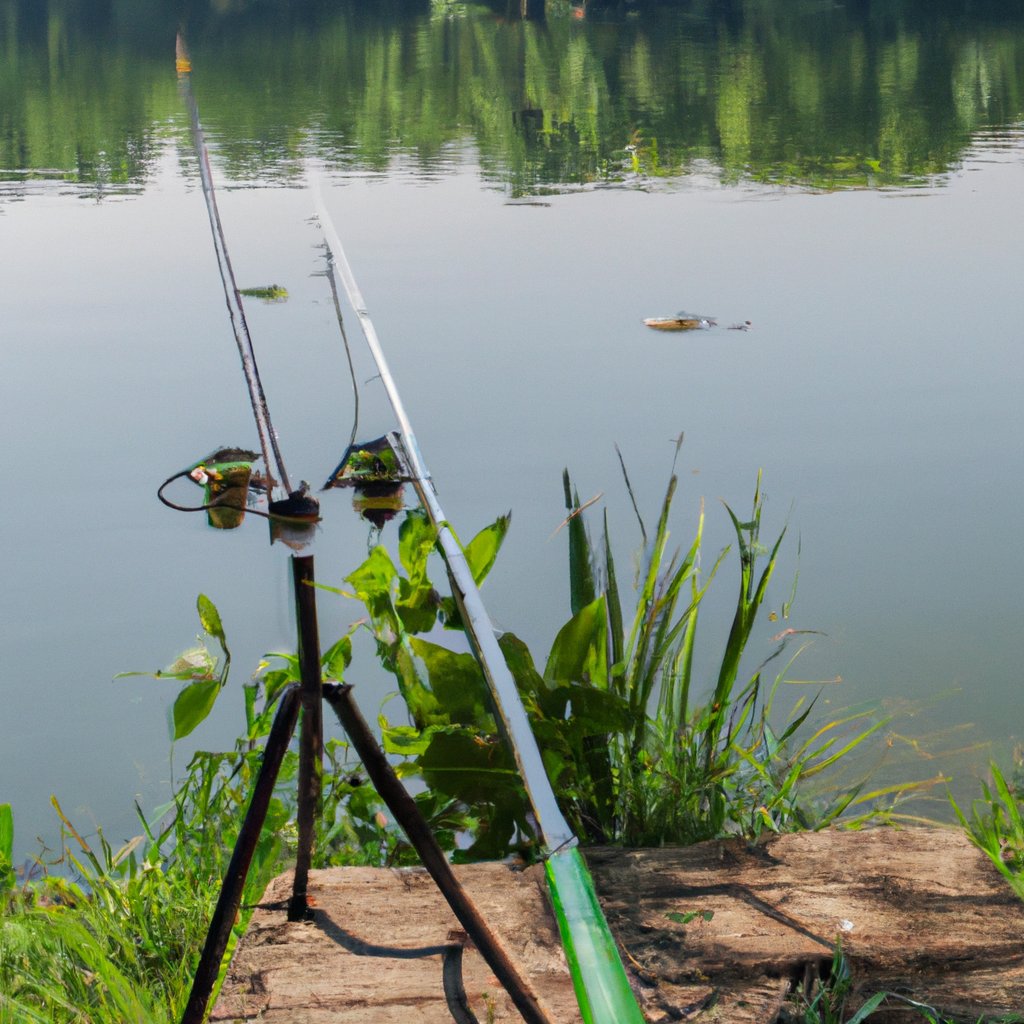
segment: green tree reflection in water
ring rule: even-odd
[[[224,173],[237,180],[286,181],[300,174],[302,157],[314,152],[333,165],[383,170],[401,155],[423,173],[443,173],[455,149],[468,142],[476,149],[484,175],[517,195],[596,182],[648,188],[701,170],[729,181],[752,179],[830,187],[913,184],[953,168],[976,130],[1016,123],[1024,108],[1024,20],[1019,1],[965,14],[966,4],[888,1],[845,8],[810,2],[652,3],[588,8],[585,17],[566,0],[530,0],[529,10],[546,16],[521,19],[518,2],[495,9],[443,0],[367,9],[338,0],[315,4],[196,0],[187,14],[198,98]],[[174,140],[185,163],[190,161],[171,57],[180,12],[167,0],[39,0],[0,0],[0,168],[15,181],[48,168],[94,188],[142,188],[158,154]]]

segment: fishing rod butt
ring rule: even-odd
[[[577,844],[556,850],[545,860],[545,871],[552,902],[581,1015],[585,1024],[646,1024],[637,1002],[611,932],[599,904],[591,875]]]

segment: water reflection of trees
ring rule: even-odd
[[[952,0],[940,6],[892,2],[853,12],[829,5],[751,0],[724,5],[648,4],[628,15],[613,3],[581,19],[569,0],[527,4],[528,18],[505,16],[503,3],[490,8],[444,0],[396,5],[389,17],[338,2],[297,5],[196,0],[190,18],[198,97],[227,174],[244,179],[288,178],[312,148],[330,162],[382,169],[398,154],[406,154],[424,171],[443,171],[454,147],[468,139],[475,147],[485,174],[519,192],[573,183],[670,178],[700,166],[733,180],[745,177],[824,184],[887,184],[940,173],[955,163],[976,128],[1015,121],[1024,105],[1024,23],[962,14]],[[85,0],[50,0],[50,5],[0,0],[0,167],[63,168],[88,181],[139,184],[179,119],[170,42],[177,15],[171,3],[104,1],[102,17],[84,18]]]

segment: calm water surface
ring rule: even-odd
[[[258,4],[187,12],[196,94],[211,142],[222,215],[240,287],[282,284],[288,303],[246,307],[289,473],[320,484],[345,449],[352,418],[351,394],[306,181],[311,163],[326,175],[327,198],[452,521],[468,535],[511,507],[515,524],[484,593],[494,619],[527,639],[540,659],[569,610],[562,500],[560,472],[568,465],[584,501],[602,491],[620,565],[640,542],[613,445],[619,443],[647,521],[655,518],[680,430],[685,432],[673,534],[688,545],[704,498],[707,558],[731,540],[721,498],[744,509],[763,466],[767,533],[790,527],[768,603],[776,612],[788,597],[801,544],[799,592],[788,626],[824,631],[790,677],[844,680],[823,695],[839,706],[870,700],[902,714],[889,726],[896,774],[924,779],[946,770],[964,795],[990,755],[1009,762],[1021,723],[1023,403],[1024,21],[1019,5],[887,4],[858,7],[745,3],[530,8],[411,3],[371,17],[338,4],[284,11]],[[79,826],[133,836],[132,798],[149,808],[165,800],[170,772],[165,714],[175,685],[115,672],[167,666],[196,634],[195,596],[202,590],[220,606],[236,672],[210,720],[174,752],[179,771],[192,749],[229,743],[243,722],[240,688],[264,652],[294,647],[286,548],[270,547],[261,521],[224,534],[156,502],[156,485],[216,447],[256,442],[174,77],[174,18],[156,4],[0,4],[0,425],[4,438],[0,609],[3,643],[0,800],[13,802],[20,854],[55,838],[52,793]],[[366,553],[369,532],[334,491],[315,548],[319,579],[338,585]],[[705,675],[728,629],[738,565],[728,561],[702,621]],[[685,307],[754,329],[660,335],[640,322]],[[363,642],[350,674],[370,715],[391,687]],[[376,380],[359,346],[364,438],[392,427]],[[360,615],[354,603],[323,595],[321,634],[331,641]],[[752,669],[779,627],[763,620],[748,659]]]

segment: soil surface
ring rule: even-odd
[[[682,1020],[713,1024],[764,1024],[798,1018],[792,993],[805,987],[812,992],[829,969],[838,936],[855,980],[848,1013],[881,989],[935,1006],[946,1020],[1015,1019],[1024,1012],[1024,908],[988,860],[956,830],[879,828],[860,832],[831,831],[770,837],[751,849],[742,839],[652,850],[592,848],[585,851],[598,893],[645,1015],[650,1022]],[[443,989],[441,947],[461,940],[459,925],[423,869],[338,868],[311,872],[309,892],[315,903],[314,921],[288,924],[284,908],[292,884],[288,873],[272,881],[237,951],[211,1022],[258,1020],[294,1024],[452,1024]],[[541,871],[491,863],[456,867],[456,873],[550,1013],[553,1024],[575,1024],[580,1018]],[[463,963],[465,989],[478,1022],[522,1020],[476,950],[467,947]],[[871,1021],[925,1021],[910,1005],[890,999]],[[713,911],[684,925],[666,915]]]

